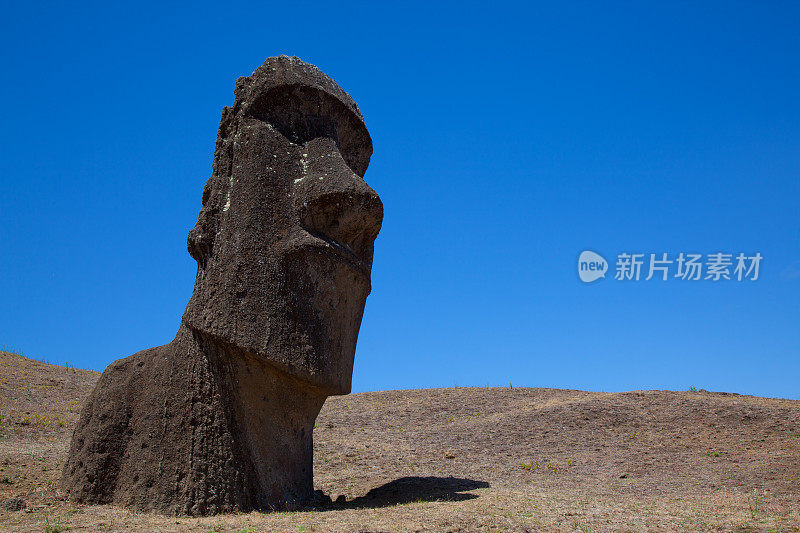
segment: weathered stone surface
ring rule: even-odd
[[[188,250],[199,264],[194,289],[174,341],[112,363],[105,371],[80,415],[61,483],[69,498],[79,502],[110,503],[173,514],[205,515],[223,512],[292,508],[312,498],[312,433],[315,419],[327,396],[349,393],[356,340],[370,284],[373,244],[384,216],[380,198],[363,180],[373,147],[357,105],[339,86],[315,67],[292,57],[270,58],[249,77],[237,80],[234,106],[224,107],[218,133],[212,175],[205,187],[198,221],[188,238]]]

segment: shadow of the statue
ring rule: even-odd
[[[411,476],[400,478],[370,490],[367,494],[345,501],[342,496],[335,501],[321,506],[313,506],[317,509],[356,509],[385,507],[400,504],[416,502],[449,501],[463,501],[477,498],[478,495],[467,492],[471,490],[490,487],[489,483],[465,478],[445,477],[425,477]]]

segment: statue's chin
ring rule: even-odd
[[[314,349],[307,332],[308,325],[296,323],[294,332],[281,338],[274,336],[265,339],[241,338],[193,325],[190,317],[185,317],[184,323],[195,335],[204,340],[200,343],[207,347],[212,346],[211,350],[219,357],[239,357],[247,359],[256,364],[260,362],[263,370],[284,375],[292,379],[296,387],[306,389],[314,395],[327,396],[348,394],[351,389],[355,342],[350,343],[353,347],[334,354],[327,350],[323,352]],[[259,348],[265,344],[253,345],[252,341],[269,343],[275,350]]]
[[[205,291],[196,291],[187,307],[183,320],[188,327],[209,339],[245,356],[250,356],[300,381],[320,394],[341,395],[350,393],[356,343],[367,297],[371,288],[368,274],[344,258],[316,246],[301,245],[282,250],[280,268],[285,274],[280,284],[268,276],[253,284],[264,288],[247,296],[269,295],[267,300],[236,299],[224,292],[211,296]],[[214,318],[228,315],[228,321]],[[231,308],[226,302],[235,302]]]
[[[310,393],[328,396],[349,394],[351,389],[354,354],[352,350],[349,354],[340,354],[320,353],[297,355],[294,360],[303,360],[304,364],[294,364],[281,357],[266,353],[257,356],[269,366],[296,379],[301,388],[308,388]]]

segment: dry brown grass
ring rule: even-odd
[[[365,393],[328,399],[315,431],[315,483],[340,503],[293,513],[254,513],[193,519],[139,514],[108,506],[79,506],[62,500],[56,487],[72,428],[82,402],[99,374],[49,365],[0,352],[0,529],[14,531],[191,531],[200,532],[343,531],[800,531],[800,402],[705,392],[638,391],[626,393],[599,393],[552,389],[460,388]],[[2,509],[9,498],[22,498],[27,508],[18,512]]]

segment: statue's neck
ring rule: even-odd
[[[325,400],[316,390],[297,379],[276,369],[253,355],[182,326],[178,335],[188,335],[193,346],[208,362],[229,417],[236,432],[237,445],[249,466],[249,474],[255,487],[254,498],[260,507],[282,506],[291,507],[304,501],[313,493],[313,443],[312,436],[315,420]]]

